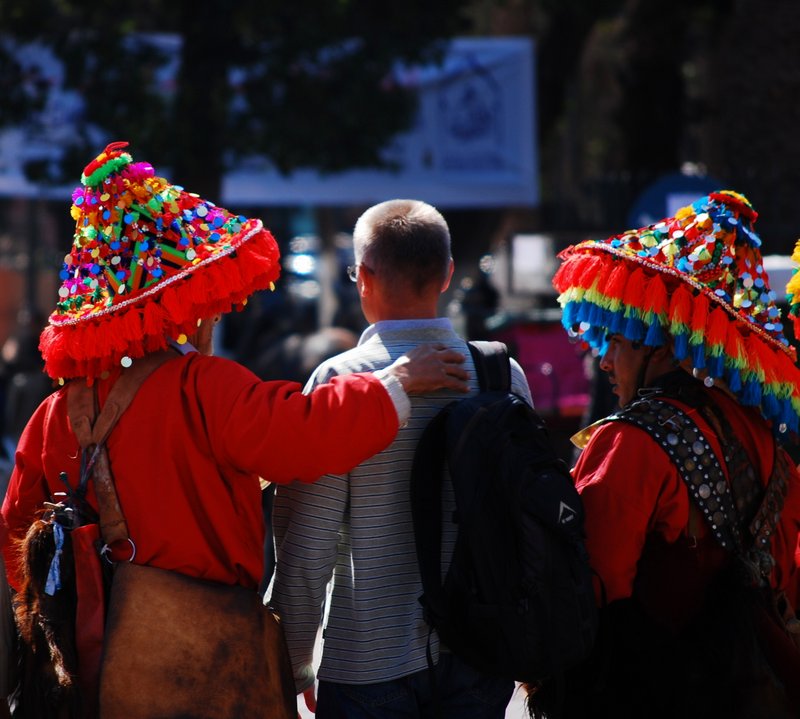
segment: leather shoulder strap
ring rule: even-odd
[[[764,488],[752,470],[746,471],[749,465],[744,449],[724,417],[717,411],[706,417],[713,429],[718,421],[723,423],[719,437],[729,470],[733,475],[729,483],[742,485],[734,492],[723,474],[721,462],[698,426],[686,412],[664,400],[650,397],[629,405],[610,419],[632,423],[644,430],[666,451],[685,483],[699,513],[705,520],[721,545],[747,560],[757,581],[767,581],[774,565],[770,549],[771,538],[776,529],[791,473],[791,467],[786,454],[774,442],[775,458],[771,476]],[[754,504],[756,509],[751,519],[742,516],[739,505],[744,509]],[[752,497],[745,496],[747,487]]]
[[[649,397],[628,405],[608,419],[633,424],[648,433],[667,454],[687,486],[690,496],[721,546],[733,551],[741,551],[743,547],[736,509],[720,459],[698,426],[688,414],[674,405],[656,397]]]
[[[148,355],[138,360],[129,368],[123,371],[111,390],[101,412],[95,419],[96,411],[94,391],[81,380],[73,381],[68,389],[67,406],[70,423],[82,448],[103,443],[108,436],[116,423],[128,407],[140,386],[156,368],[175,355],[168,350]]]
[[[175,355],[167,350],[146,356],[124,371],[112,388],[104,405],[96,419],[96,392],[81,381],[75,381],[68,387],[67,406],[70,423],[84,452],[83,471],[90,473],[95,489],[97,499],[101,534],[106,545],[104,550],[117,544],[130,542],[129,533],[116,490],[105,444],[106,440],[116,423],[129,406],[138,389],[144,381],[156,368]]]

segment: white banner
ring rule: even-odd
[[[441,208],[458,207],[536,206],[539,199],[538,172],[534,102],[533,42],[527,38],[472,38],[452,41],[443,65],[409,69],[400,73],[400,81],[419,90],[419,110],[414,129],[396,139],[385,155],[401,168],[397,171],[364,170],[322,175],[312,170],[297,171],[287,177],[267,168],[245,169],[226,175],[223,185],[223,202],[262,205],[318,204],[327,205],[370,204],[388,199],[404,197],[422,199]]]
[[[408,67],[397,71],[397,80],[419,92],[419,111],[413,128],[392,142],[383,155],[400,169],[396,170],[361,170],[323,175],[309,168],[284,176],[272,168],[267,161],[252,157],[224,176],[221,203],[233,205],[360,205],[401,197],[422,199],[441,208],[454,207],[470,208],[538,205],[539,195],[535,116],[534,48],[531,38],[465,38],[452,41],[441,66]],[[31,135],[23,129],[0,132],[0,195],[36,195],[40,189],[25,180],[21,165],[33,151],[38,157],[56,154],[70,119],[83,115],[75,108],[76,96],[60,91],[60,69],[47,50],[38,49],[46,54],[54,76],[49,115],[59,120],[50,124],[54,135],[39,131],[35,148],[30,145]],[[66,190],[51,188],[41,194],[58,197]]]

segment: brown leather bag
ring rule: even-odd
[[[197,579],[168,570],[121,561],[115,567],[107,614],[99,690],[100,716],[104,719],[143,719],[147,717],[179,717],[226,719],[257,717],[292,719],[297,715],[294,682],[287,648],[281,627],[270,609],[263,605],[256,590]],[[82,447],[94,454],[93,479],[99,507],[101,533],[107,546],[132,543],[117,496],[104,442],[119,416],[125,411],[140,383],[167,357],[153,356],[141,360],[119,378],[95,422],[92,390],[80,384],[70,388],[69,405],[70,422]]]
[[[100,716],[104,719],[132,719],[148,717],[238,718],[245,717],[294,718],[297,713],[294,684],[282,630],[270,610],[262,604],[256,591],[209,582],[153,567],[125,563],[117,566],[112,586],[106,629],[105,653],[100,682]]]

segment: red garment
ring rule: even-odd
[[[656,535],[670,544],[687,535],[690,501],[687,488],[665,451],[643,430],[625,422],[609,422],[597,430],[579,458],[572,472],[585,507],[587,547],[592,565],[604,582],[607,601],[631,596],[639,562],[645,543]],[[773,441],[770,428],[755,410],[743,407],[721,391],[714,390],[713,395],[764,483],[770,477],[774,459]],[[772,552],[776,562],[772,581],[777,588],[786,590],[791,601],[797,604],[797,569],[795,560],[800,524],[800,479],[795,471],[790,481],[779,527],[773,539]],[[724,456],[716,436],[706,422],[694,411],[692,417],[708,439],[718,456]],[[709,534],[705,523],[700,522],[699,535]],[[674,402],[686,411],[687,406]]]
[[[146,381],[106,442],[120,501],[136,551],[136,562],[216,581],[256,588],[262,575],[264,528],[258,477],[281,484],[293,480],[312,481],[326,472],[343,473],[390,444],[398,428],[397,410],[381,382],[370,374],[342,376],[304,396],[295,382],[263,382],[243,367],[224,359],[192,353],[164,363]],[[67,420],[65,388],[48,397],[32,416],[18,443],[15,467],[1,511],[10,531],[4,549],[10,584],[19,587],[13,540],[22,538],[41,503],[64,489],[58,474],[65,471],[73,487],[79,479],[80,450]],[[103,404],[114,378],[98,382],[99,399]],[[89,502],[96,504],[90,487]]]

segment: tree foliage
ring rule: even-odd
[[[42,105],[44,88],[20,81],[24,71],[15,60],[14,44],[36,42],[52,48],[65,65],[65,87],[79,91],[86,102],[86,118],[67,158],[68,165],[94,152],[88,130],[93,122],[114,139],[129,139],[140,156],[171,168],[175,177],[199,191],[215,194],[224,167],[245,155],[263,155],[284,173],[304,166],[329,171],[381,165],[381,148],[414,120],[415,93],[390,79],[396,62],[427,63],[440,57],[443,41],[465,30],[464,0],[438,0],[434,3],[362,0],[243,0],[233,3],[221,0],[148,0],[123,6],[111,0],[4,0],[0,5],[0,27],[7,42],[0,50],[0,87],[6,92],[0,108],[0,126],[17,123]],[[147,41],[148,33],[169,34],[184,39],[177,47],[179,60],[173,88],[157,81],[169,58],[163,47]]]

